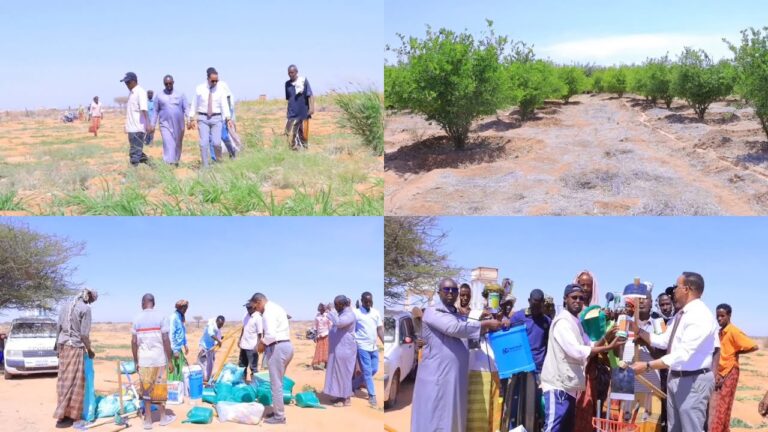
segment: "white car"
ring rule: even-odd
[[[401,311],[392,311],[386,310],[384,320],[384,378],[385,408],[393,406],[396,402],[401,382],[408,377],[415,378],[418,363],[418,349],[416,343],[416,334],[412,317],[409,312]]]
[[[19,318],[12,321],[11,328],[6,341],[4,351],[4,373],[5,379],[9,379],[16,375],[25,375],[41,373],[58,372],[58,357],[55,348],[57,333],[57,322],[49,318]]]

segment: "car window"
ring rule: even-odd
[[[391,343],[395,341],[396,320],[392,317],[384,316],[384,343]]]
[[[53,338],[57,336],[57,324],[52,322],[20,322],[13,324],[9,337],[12,338]]]
[[[407,318],[403,320],[405,324],[406,333],[405,333],[408,337],[415,338],[415,334],[413,321],[411,318]]]

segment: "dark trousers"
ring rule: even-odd
[[[244,379],[247,378],[249,368],[252,376],[258,373],[258,352],[251,350],[240,349],[239,360],[239,367],[245,367]]]
[[[142,132],[138,132],[134,133],[128,133],[130,147],[129,151],[130,163],[135,166],[141,163],[145,163],[148,161],[148,157],[143,151],[143,147],[145,143],[146,139],[146,133]]]

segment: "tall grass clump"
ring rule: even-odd
[[[382,155],[384,151],[384,118],[383,99],[380,93],[372,89],[362,91],[338,94],[335,99],[335,103],[342,111],[342,115],[339,121],[339,126],[350,130],[378,155]]]

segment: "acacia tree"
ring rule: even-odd
[[[762,31],[751,28],[741,31],[742,38],[739,46],[724,40],[734,54],[734,62],[737,79],[736,91],[753,106],[764,132],[768,137],[768,27],[764,27]]]
[[[684,99],[695,112],[700,120],[704,119],[705,114],[711,103],[730,94],[734,84],[728,78],[727,66],[723,64],[715,64],[704,50],[696,50],[686,47],[678,58],[672,83],[672,89],[674,94]]]
[[[451,266],[446,255],[440,249],[442,243],[446,237],[446,233],[437,228],[437,220],[433,217],[399,217],[395,218],[385,218],[384,224],[385,256],[384,301],[387,306],[401,306],[409,295],[428,297],[433,293],[437,281],[443,277],[454,277],[459,274],[459,269]]]
[[[502,77],[503,71],[499,60],[509,39],[493,34],[492,21],[488,20],[488,34],[478,41],[469,33],[457,33],[444,28],[434,32],[428,25],[425,39],[411,37],[406,40],[405,36],[398,34],[402,44],[398,49],[386,48],[397,53],[398,63],[385,70],[385,103],[387,107],[398,109],[409,109],[424,115],[428,120],[436,122],[451,139],[456,149],[463,149],[467,141],[472,121],[480,116],[493,114],[505,103],[505,90]]]
[[[199,326],[200,322],[205,318],[202,316],[193,316],[193,319],[196,323],[197,328],[199,328]]]
[[[85,244],[52,235],[36,232],[26,226],[14,223],[2,222],[0,226],[0,309],[32,309],[37,308],[52,309],[57,302],[73,294],[81,285],[71,279],[77,268],[70,263],[72,259],[83,254]]]

